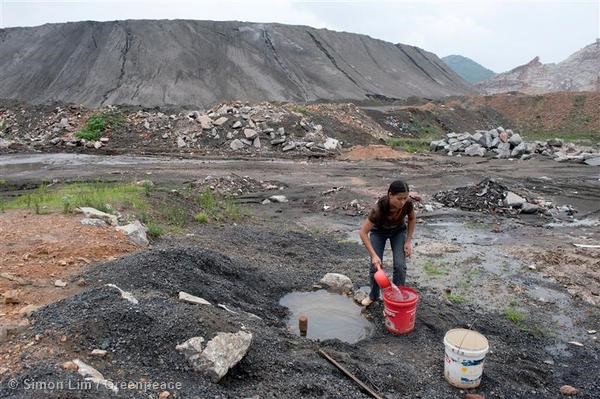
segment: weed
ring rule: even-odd
[[[521,325],[524,320],[525,320],[525,316],[522,312],[515,308],[511,306],[505,309],[504,314],[505,318],[510,321],[514,323],[514,324]]]
[[[424,269],[425,273],[431,276],[443,276],[448,274],[448,271],[444,268],[434,264],[433,262],[429,261],[427,261],[423,266],[423,271]]]
[[[149,222],[146,224],[147,228],[147,234],[152,237],[154,238],[158,238],[164,234],[164,229],[162,225],[156,224],[152,222]]]
[[[204,212],[200,212],[195,215],[194,218],[198,223],[207,223],[209,219],[208,215]]]
[[[447,298],[453,303],[457,304],[461,304],[465,302],[466,302],[466,298],[462,295],[461,294],[457,294],[451,293],[452,294],[448,294]]]
[[[83,127],[75,135],[76,137],[90,141],[97,141],[108,127],[115,129],[123,126],[124,120],[123,116],[121,113],[113,111],[103,112],[94,114],[88,119]]]

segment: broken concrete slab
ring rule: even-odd
[[[195,370],[201,372],[206,373],[214,382],[218,382],[223,376],[245,356],[250,347],[252,340],[252,334],[244,331],[240,331],[237,333],[228,333],[220,332],[211,340],[207,343],[206,348],[202,349],[202,345],[205,340],[201,337],[194,337],[183,343],[176,346],[176,350],[182,353]]]
[[[131,241],[141,246],[148,246],[149,242],[146,235],[146,227],[137,220],[125,226],[119,226],[115,228],[118,230],[124,232]]]

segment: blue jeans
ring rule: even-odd
[[[406,264],[404,250],[404,245],[406,237],[406,225],[405,224],[393,229],[372,229],[369,235],[370,241],[376,253],[382,261],[386,242],[389,238],[393,255],[393,284],[398,285],[404,285],[406,278]],[[370,293],[370,298],[374,300],[378,299],[380,295],[380,288],[374,280],[374,273],[378,270],[370,263],[370,274],[369,272],[371,290]]]

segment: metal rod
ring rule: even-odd
[[[354,375],[347,370],[340,364],[331,357],[323,350],[319,348],[319,354],[335,366],[347,376],[360,386],[360,387],[374,398],[379,399],[384,399],[380,395],[360,380]]]

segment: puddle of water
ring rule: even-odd
[[[351,298],[324,290],[320,290],[312,292],[291,292],[280,299],[279,304],[290,309],[291,315],[287,322],[288,328],[294,333],[299,335],[298,317],[302,314],[307,316],[308,320],[307,337],[316,340],[332,339],[336,338],[347,343],[355,343],[366,338],[372,333],[373,325],[361,313],[362,308],[354,303]]]

